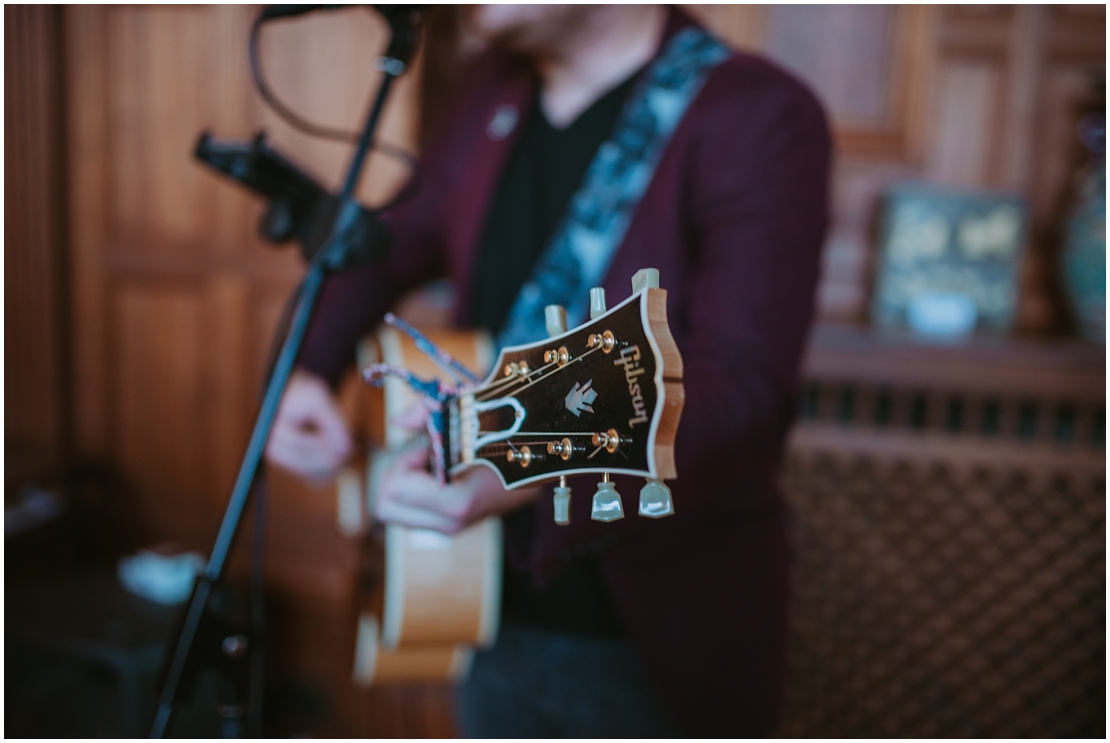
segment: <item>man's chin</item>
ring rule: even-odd
[[[484,41],[510,51],[523,54],[540,54],[551,51],[575,24],[585,11],[575,6],[504,6],[471,6],[463,19],[473,34]]]

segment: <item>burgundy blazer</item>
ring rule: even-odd
[[[598,553],[626,626],[671,710],[695,736],[770,735],[782,690],[789,582],[785,518],[775,481],[785,436],[795,411],[799,360],[812,314],[821,247],[827,224],[830,138],[822,107],[800,82],[763,58],[736,53],[712,71],[671,139],[603,283],[607,296],[618,300],[630,294],[632,275],[642,267],[656,267],[668,296],[668,319],[685,364],[686,403],[676,442],[677,480],[671,483],[676,515],[656,521],[634,515],[642,479],[615,477],[630,516],[606,525],[588,518],[594,480],[573,478],[572,524],[555,526],[550,496],[540,496],[531,530],[508,535],[510,558],[525,562],[540,586],[565,564]],[[328,278],[299,363],[334,382],[352,359],[356,340],[374,326],[402,293],[433,277],[449,275],[458,289],[457,319],[461,322],[469,303],[470,272],[484,218],[520,124],[504,139],[488,129],[493,114],[504,104],[526,113],[539,84],[526,62],[493,49],[475,60],[426,144],[419,193],[388,213],[394,242],[387,261]],[[693,22],[681,10],[671,10],[664,39]]]

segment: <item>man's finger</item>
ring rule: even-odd
[[[392,457],[383,470],[383,481],[388,483],[400,477],[405,477],[410,474],[427,472],[429,452],[427,448],[419,448],[409,451],[401,451],[387,456]]]
[[[271,437],[266,449],[267,457],[272,461],[298,474],[319,477],[320,473],[333,473],[345,460],[347,452],[325,443],[317,436],[310,436],[302,433],[278,430]]]
[[[396,523],[415,528],[422,528],[431,529],[448,534],[455,534],[459,529],[459,523],[455,520],[437,512],[394,501],[382,500],[378,502],[375,516],[378,520],[385,523]]]

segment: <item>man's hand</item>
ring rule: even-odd
[[[317,375],[298,369],[292,373],[283,396],[265,452],[268,461],[284,468],[315,484],[322,485],[334,479],[339,468],[351,453],[352,442],[346,423],[326,382]]]
[[[434,474],[428,471],[429,450],[424,448],[399,455],[384,471],[374,507],[374,517],[383,522],[436,530],[448,534],[454,534],[485,517],[510,511],[534,498],[540,488],[505,489],[497,475],[488,467],[479,465],[466,470],[457,476],[445,487],[440,486]],[[414,430],[422,428],[423,411],[415,408],[391,422]]]

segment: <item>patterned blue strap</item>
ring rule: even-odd
[[[523,344],[545,337],[544,306],[554,303],[566,307],[570,328],[581,323],[587,315],[590,288],[600,285],[676,128],[710,72],[731,54],[726,46],[699,27],[690,27],[676,34],[652,64],[623,107],[612,136],[601,145],[556,232],[540,258],[530,280],[520,290],[497,342],[499,347]]]

